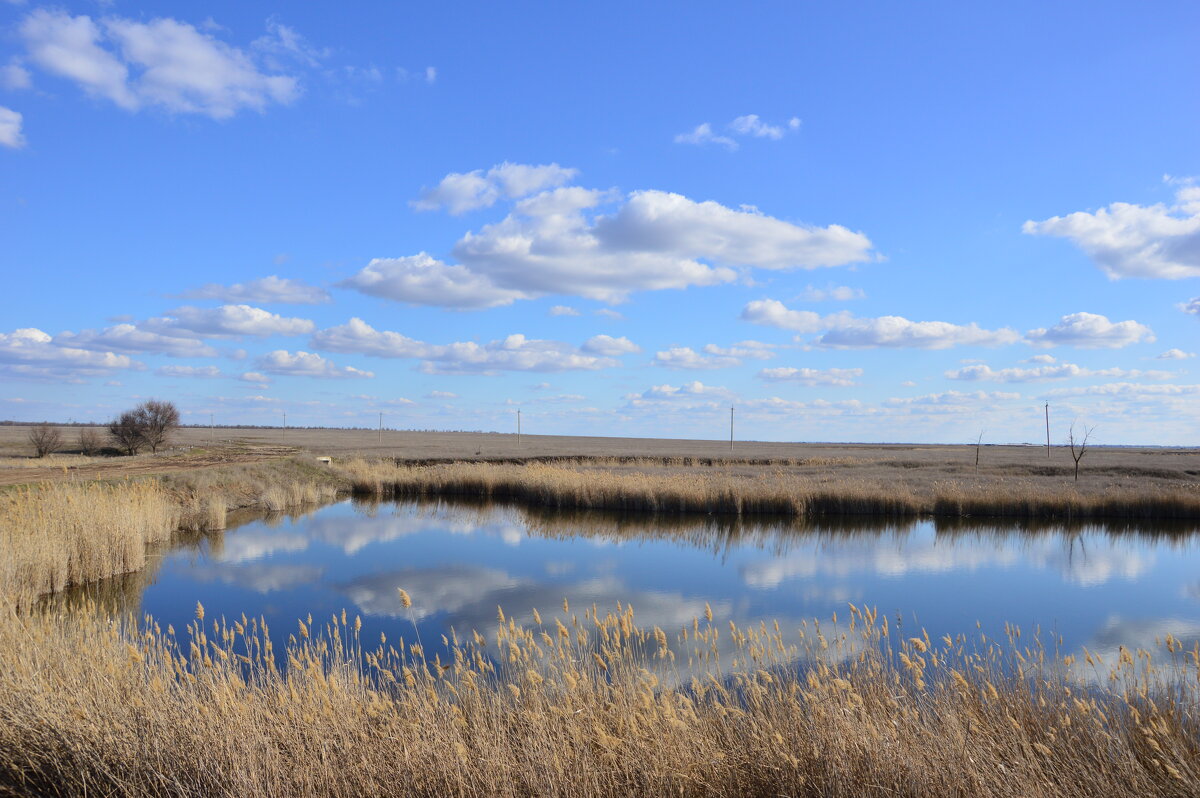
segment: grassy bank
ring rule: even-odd
[[[1168,637],[1161,652],[1120,651],[1104,663],[1091,653],[1062,657],[1014,634],[1008,641],[932,639],[915,630],[902,634],[873,612],[852,607],[840,624],[814,624],[782,631],[766,624],[740,628],[703,616],[679,630],[639,629],[632,607],[601,618],[564,609],[559,619],[528,612],[521,623],[502,614],[488,633],[450,640],[440,656],[426,656],[419,644],[363,640],[354,616],[302,621],[292,632],[285,673],[276,669],[262,621],[199,618],[180,638],[156,628],[140,630],[90,615],[8,617],[0,625],[0,792],[47,795],[117,794],[131,796],[560,795],[564,796],[715,795],[1097,796],[1192,795],[1200,773],[1197,655]]]
[[[331,500],[347,485],[331,470],[299,459],[178,473],[158,479],[110,482],[59,482],[11,489],[0,493],[0,598],[5,604],[25,606],[40,595],[144,568],[148,551],[181,530],[204,531],[224,529],[230,512],[238,510],[280,511]]]
[[[457,495],[517,501],[540,507],[651,512],[686,512],[807,517],[842,515],[974,517],[979,516],[1036,519],[1200,519],[1200,483],[1194,481],[1081,490],[1069,480],[1050,483],[1018,477],[900,479],[896,474],[873,478],[851,476],[833,466],[807,462],[737,470],[736,463],[723,469],[675,467],[653,460],[614,463],[540,462],[527,464],[463,463],[417,467],[381,461],[352,460],[341,467],[356,494],[386,498],[429,495]]]

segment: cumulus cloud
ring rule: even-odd
[[[782,139],[787,132],[798,130],[801,124],[799,118],[793,117],[782,125],[768,124],[755,113],[737,117],[725,126],[726,135],[716,133],[710,123],[706,122],[700,124],[690,131],[676,135],[673,139],[675,143],[699,145],[715,144],[723,146],[732,151],[739,149],[739,143],[734,137],[762,138],[772,140]]]
[[[675,347],[655,353],[653,364],[674,369],[714,369],[740,366],[746,359],[769,359],[774,356],[771,345],[755,341],[744,341],[729,347],[722,347],[712,344],[705,345],[700,353],[689,347]]]
[[[1097,377],[1127,379],[1169,379],[1175,375],[1170,372],[1149,370],[1128,370],[1115,367],[1103,369],[1092,369],[1069,363],[1062,363],[1031,368],[1014,368],[995,369],[983,364],[971,365],[959,369],[946,371],[945,376],[950,379],[970,381],[986,381],[1010,383],[1051,381],[1063,379]]]
[[[550,316],[577,316],[581,315],[579,311],[573,307],[562,305],[555,305],[548,310]]]
[[[1013,343],[1020,338],[1012,329],[986,330],[974,323],[962,325],[939,321],[911,321],[901,316],[886,316],[874,318],[858,318],[846,312],[823,316],[814,312],[793,310],[777,300],[766,299],[749,302],[740,316],[745,321],[809,334],[823,333],[814,343],[819,346],[834,348],[908,348],[943,349],[961,345],[995,346]]]
[[[1028,342],[1036,346],[1050,347],[1064,345],[1086,348],[1119,348],[1142,342],[1152,343],[1156,340],[1152,330],[1147,326],[1132,320],[1113,323],[1103,315],[1081,312],[1063,316],[1058,324],[1048,329],[1042,328],[1029,331],[1025,337]]]
[[[581,351],[599,355],[612,357],[641,352],[641,348],[626,337],[615,337],[604,334],[600,334],[588,339],[581,347]]]
[[[678,386],[666,384],[652,386],[641,393],[631,393],[624,397],[632,407],[640,407],[658,405],[665,403],[710,406],[715,406],[732,400],[736,397],[728,388],[717,386],[709,386],[697,380]]]
[[[594,370],[619,365],[615,359],[587,353],[561,342],[531,339],[517,333],[483,345],[473,342],[457,342],[443,345],[431,344],[408,337],[396,332],[377,330],[357,317],[345,324],[319,331],[312,338],[313,347],[329,351],[354,353],[387,358],[413,358],[421,361],[420,369],[426,373],[447,374],[490,374],[506,371],[552,372],[574,370]]]
[[[60,344],[98,351],[112,351],[130,354],[161,354],[174,357],[217,357],[217,351],[198,339],[184,336],[163,334],[144,330],[133,324],[123,323],[100,330],[83,330],[78,333],[65,332],[56,337],[55,341]]]
[[[15,59],[8,64],[0,67],[0,87],[12,90],[21,90],[30,88],[32,84],[31,73]]]
[[[770,382],[794,382],[808,386],[826,385],[831,386],[849,386],[855,384],[854,379],[862,375],[864,371],[860,368],[846,369],[835,368],[823,370],[808,368],[780,367],[760,370],[758,374],[760,378]]]
[[[361,370],[353,367],[340,367],[317,354],[303,351],[292,353],[286,350],[276,350],[257,358],[255,367],[268,374],[287,376],[302,376],[322,378],[370,378],[375,376],[373,372]]]
[[[444,209],[455,215],[493,205],[502,198],[517,199],[571,182],[578,173],[577,169],[563,167],[557,164],[531,165],[503,162],[485,171],[481,169],[466,173],[450,173],[434,188],[424,190],[420,198],[409,203],[417,210],[426,211]]]
[[[476,274],[464,266],[447,264],[422,252],[414,256],[374,259],[357,274],[338,283],[338,287],[353,289],[368,295],[414,304],[469,309],[487,308],[511,304],[515,300],[530,297],[524,292],[500,288],[484,275]]]
[[[300,95],[296,77],[262,72],[249,53],[220,41],[189,24],[170,18],[156,18],[147,22],[119,17],[106,17],[98,21],[86,15],[72,16],[64,11],[39,9],[28,14],[18,28],[32,62],[43,69],[74,82],[91,95],[106,99],[129,111],[155,106],[176,113],[195,113],[223,120],[243,109],[263,110],[271,104],[288,104]]]
[[[426,398],[440,399],[449,400],[459,398],[458,394],[452,392],[437,390],[432,390],[426,394]]]
[[[1177,348],[1172,348],[1157,356],[1157,359],[1172,360],[1180,360],[1192,358],[1196,356],[1195,353],[1189,353]]]
[[[1187,184],[1178,189],[1173,205],[1159,204],[1148,206],[1117,202],[1092,213],[1081,211],[1040,221],[1026,221],[1022,229],[1026,234],[1064,237],[1076,244],[1112,279],[1131,277],[1177,279],[1200,276],[1200,186]]]
[[[277,335],[290,336],[311,333],[315,327],[312,321],[300,318],[286,317],[255,307],[242,304],[213,308],[181,307],[168,312],[167,316],[152,318],[138,325],[141,329],[168,335],[225,338],[248,336],[263,337]]]
[[[271,379],[267,375],[257,372],[250,371],[241,374],[236,378],[240,381],[248,383],[257,388],[265,388],[271,383]]]
[[[863,289],[844,286],[828,286],[824,288],[816,288],[809,285],[798,298],[805,301],[816,302],[831,300],[842,301],[848,301],[866,298]]]
[[[187,366],[170,365],[161,367],[156,370],[156,374],[167,377],[202,378],[215,378],[223,376],[219,368],[215,366]]]
[[[24,146],[26,142],[22,130],[23,114],[0,105],[0,146],[18,149]]]
[[[894,407],[920,405],[939,406],[974,406],[982,404],[990,404],[1000,401],[1020,399],[1021,395],[1017,393],[1005,392],[962,392],[952,391],[931,394],[915,397],[891,398],[885,401],[885,405]]]
[[[323,289],[305,284],[301,281],[272,275],[264,278],[227,286],[213,283],[176,295],[180,299],[210,299],[233,303],[320,304],[330,301],[329,293]]]
[[[57,345],[51,335],[35,328],[22,328],[9,333],[0,333],[0,363],[6,371],[17,376],[40,377],[51,377],[58,375],[70,377],[85,376],[96,376],[120,369],[138,368],[142,365],[127,356],[110,352],[99,352],[77,347]]]
[[[1048,396],[1097,396],[1120,397],[1169,397],[1192,396],[1200,393],[1200,385],[1151,385],[1123,382],[1084,387],[1055,389],[1049,392]]]
[[[1200,297],[1196,297],[1178,306],[1184,312],[1193,315],[1200,316]]]

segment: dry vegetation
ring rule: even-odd
[[[705,616],[678,630],[638,629],[632,607],[598,618],[591,609],[574,616],[565,605],[559,619],[531,612],[523,625],[502,613],[490,633],[446,640],[436,655],[415,642],[361,640],[358,618],[335,615],[320,632],[311,617],[298,623],[279,669],[262,620],[199,618],[184,634],[104,620],[92,614],[11,616],[0,622],[0,792],[46,795],[208,796],[513,795],[610,796],[640,795],[1193,796],[1200,776],[1197,652],[1168,637],[1161,652],[1121,651],[1111,661],[1058,655],[1035,641],[944,638],[889,627],[886,619],[852,606],[843,621],[784,630],[764,624],[739,628]]]
[[[623,461],[545,462],[526,464],[463,463],[417,467],[380,461],[352,460],[339,467],[350,479],[355,494],[381,496],[461,495],[518,501],[551,508],[778,515],[782,516],[873,515],[895,517],[920,515],[1082,519],[1200,519],[1200,481],[1088,490],[1069,482],[1042,484],[1020,477],[992,477],[986,480],[956,479],[903,480],[851,475],[848,461],[794,460],[739,471],[737,463],[720,468],[696,468],[669,461],[644,459]]]

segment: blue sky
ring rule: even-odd
[[[188,421],[317,424],[397,427],[510,430],[519,406],[528,432],[720,438],[732,403],[742,436],[769,440],[912,441],[1038,441],[1042,404],[1050,401],[1059,439],[1072,419],[1095,426],[1100,443],[1200,443],[1200,108],[1196,105],[1200,8],[1193,3],[935,4],[470,4],[206,4],[203,11],[168,3],[0,3],[0,418],[104,420],[145,396],[174,399]]]

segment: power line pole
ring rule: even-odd
[[[283,421],[283,439],[286,440],[287,420],[287,416],[286,411],[282,411]]]
[[[521,444],[521,411],[519,408],[517,411],[517,442],[518,448]]]
[[[1045,405],[1046,442],[1046,446],[1047,458],[1049,459],[1051,455],[1050,448],[1050,436],[1049,413],[1049,405],[1047,401]]]
[[[730,452],[732,453],[734,450],[734,408],[731,404],[730,413]]]
[[[381,411],[379,414],[379,422],[378,441],[381,445],[382,437],[382,422],[383,414]]]
[[[210,412],[210,445],[215,443],[215,433],[214,414]]]

